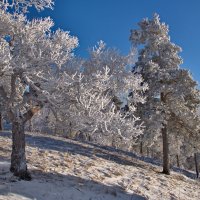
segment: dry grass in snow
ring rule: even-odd
[[[124,152],[119,152],[93,144],[89,144],[53,136],[49,136],[41,134],[27,133],[27,153],[28,167],[33,175],[33,180],[29,182],[25,181],[20,181],[9,172],[9,167],[11,148],[11,137],[10,133],[0,133],[0,200],[31,200],[99,200],[112,200],[116,199],[123,200],[142,200],[146,199],[155,200],[200,200],[200,182],[197,180],[193,180],[179,173],[173,172],[171,176],[164,175],[160,173],[161,167],[146,163],[133,157],[128,155]]]

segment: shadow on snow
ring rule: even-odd
[[[19,198],[41,199],[46,199],[50,200],[54,199],[61,200],[67,199],[76,200],[110,200],[114,199],[133,200],[145,200],[146,198],[141,196],[134,193],[128,193],[122,188],[118,186],[114,185],[105,185],[96,181],[88,180],[78,177],[70,175],[64,175],[57,173],[47,173],[37,170],[30,170],[33,177],[33,180],[29,182],[20,181],[14,182],[8,182],[1,187],[0,188],[0,195],[7,197],[15,195]]]
[[[139,156],[134,153],[121,150],[113,147],[105,146],[100,145],[89,142],[85,142],[74,140],[62,138],[53,138],[46,136],[36,135],[32,135],[26,134],[26,141],[28,145],[35,147],[37,147],[44,150],[53,150],[61,152],[69,152],[73,154],[78,154],[89,157],[95,156],[108,160],[115,162],[119,164],[128,165],[138,167],[145,168],[146,165],[141,163],[135,163],[137,162],[133,159],[137,159],[157,166],[161,166],[163,164],[162,163],[155,159],[143,156]],[[181,173],[190,178],[195,179],[196,175],[193,173],[186,170],[175,167],[172,168],[172,170]],[[0,135],[2,136],[11,138],[11,133],[7,132],[1,132]]]

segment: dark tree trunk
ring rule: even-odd
[[[163,128],[161,130],[162,134],[163,148],[163,173],[169,175],[170,175],[170,170],[169,155],[169,144],[168,137],[167,126],[164,122],[163,124]],[[166,98],[164,94],[165,93],[161,93],[160,99],[161,97],[161,101],[164,105],[166,102]],[[165,111],[162,112],[165,114]]]
[[[162,132],[163,148],[163,173],[169,175],[170,175],[170,170],[169,155],[169,148],[168,135],[166,125],[163,124],[164,127],[162,128]]]
[[[12,114],[11,118],[12,124],[12,145],[11,164],[10,171],[14,173],[14,175],[19,177],[20,179],[27,180],[31,180],[31,176],[27,169],[26,159],[25,150],[25,133],[24,129],[25,127],[25,123],[32,118],[33,115],[41,109],[41,107],[40,106],[36,106],[29,110],[26,113],[25,112],[21,118],[21,122],[17,121],[14,116],[16,115]]]
[[[27,180],[31,180],[31,177],[28,171],[27,170],[26,158],[25,151],[25,134],[24,129],[25,123],[21,122],[13,122],[12,125],[12,149],[11,160],[11,164],[10,171],[14,173],[14,175],[19,177],[20,179]]]
[[[199,168],[198,164],[197,153],[194,153],[195,169],[196,169],[196,177],[199,178]]]
[[[180,168],[180,161],[178,153],[176,156],[177,163],[177,167]]]
[[[140,145],[140,154],[143,155],[143,142],[141,140]]]
[[[2,113],[0,111],[0,131],[4,130],[3,129],[3,122]]]
[[[149,157],[149,147],[147,147],[147,157]]]

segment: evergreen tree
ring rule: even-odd
[[[147,100],[145,104],[140,106],[139,107],[138,111],[141,118],[145,123],[146,129],[143,139],[147,145],[151,145],[160,137],[162,137],[163,155],[163,173],[170,174],[169,147],[170,138],[177,134],[184,135],[193,135],[198,132],[199,125],[199,121],[196,114],[199,103],[199,92],[196,87],[197,83],[192,78],[188,70],[180,69],[180,65],[182,64],[182,60],[179,55],[181,48],[170,41],[170,38],[168,34],[169,30],[166,24],[160,22],[159,16],[155,14],[152,20],[146,19],[142,20],[139,24],[139,29],[131,31],[130,41],[131,41],[133,45],[138,45],[140,48],[138,61],[137,61],[133,70],[134,73],[141,73],[145,82],[147,82],[150,90],[146,91],[147,96]]]

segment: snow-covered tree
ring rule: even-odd
[[[72,51],[78,44],[77,38],[69,36],[69,33],[59,30],[51,33],[51,28],[53,25],[53,21],[49,18],[34,20],[30,21],[26,19],[25,13],[30,6],[35,6],[39,11],[47,7],[51,7],[53,3],[51,0],[35,0],[31,1],[17,0],[11,1],[1,1],[0,4],[0,83],[0,97],[3,101],[2,102],[4,111],[8,116],[12,124],[12,138],[13,142],[11,160],[11,171],[17,176],[23,179],[30,179],[30,176],[27,170],[25,151],[25,140],[24,127],[26,122],[31,119],[33,115],[43,107],[47,105],[53,110],[57,107],[58,103],[56,102],[58,97],[54,95],[55,91],[58,90],[60,73],[59,72],[61,67],[66,61],[72,57]]]
[[[170,174],[169,159],[169,137],[179,134],[181,135],[196,134],[199,127],[199,121],[196,114],[197,110],[197,106],[199,103],[199,92],[196,87],[197,83],[192,78],[188,71],[180,68],[180,64],[182,64],[182,60],[178,54],[181,50],[181,48],[171,42],[168,33],[168,26],[160,22],[159,16],[156,13],[152,19],[144,19],[139,24],[139,29],[131,31],[130,41],[131,41],[133,45],[139,45],[140,48],[138,60],[133,70],[134,74],[141,73],[144,79],[149,85],[149,90],[146,92],[147,100],[145,104],[140,106],[138,110],[142,119],[145,123],[146,128],[144,136],[144,140],[152,143],[159,138],[161,132],[162,133],[163,149],[163,173]]]
[[[65,114],[60,116],[65,125],[66,121],[70,130],[68,130],[69,134],[79,132],[89,135],[94,140],[106,144],[111,144],[113,139],[127,143],[134,140],[138,135],[142,134],[143,127],[141,125],[141,121],[135,116],[135,112],[137,103],[144,103],[145,99],[143,93],[147,88],[147,84],[141,84],[143,81],[140,75],[135,75],[130,73],[127,68],[130,63],[130,56],[121,56],[117,50],[106,48],[105,44],[101,40],[96,47],[91,50],[89,59],[82,63],[78,73],[78,72],[73,76],[65,76],[62,82],[65,86],[63,91],[63,96],[67,96],[65,102],[71,102],[67,108],[64,103],[62,110],[65,110]],[[128,101],[130,106],[129,112],[125,113],[124,114],[120,108],[120,104],[124,101]],[[130,91],[133,91],[134,98],[127,97]],[[118,145],[116,141],[115,143],[116,147]]]
[[[77,38],[69,36],[69,33],[59,30],[52,32],[53,21],[49,18],[28,21],[25,15],[29,6],[35,6],[39,11],[45,7],[51,7],[53,1],[47,0],[43,1],[41,0],[29,1],[15,0],[10,5],[9,1],[1,1],[0,6],[0,35],[1,39],[0,44],[0,95],[2,107],[2,111],[6,113],[12,124],[12,141],[11,170],[15,175],[27,180],[31,178],[27,168],[25,152],[25,135],[24,131],[25,125],[32,117],[42,109],[50,109],[60,126],[67,120],[71,123],[76,130],[86,131],[100,137],[101,133],[114,134],[121,139],[131,139],[142,133],[142,128],[138,118],[134,116],[135,107],[138,102],[144,102],[143,92],[148,88],[146,84],[141,84],[143,81],[140,75],[133,75],[126,70],[125,66],[116,73],[112,65],[107,66],[103,65],[93,73],[87,74],[88,70],[80,68],[74,73],[69,69],[70,63],[73,63],[73,59],[69,62],[73,55],[72,51],[78,44]],[[117,108],[114,98],[123,94],[124,98],[128,95],[130,90],[133,91],[134,99],[131,100],[129,112],[123,114]],[[94,50],[94,53],[100,55],[102,52],[100,46]],[[116,68],[120,66],[116,65]]]

